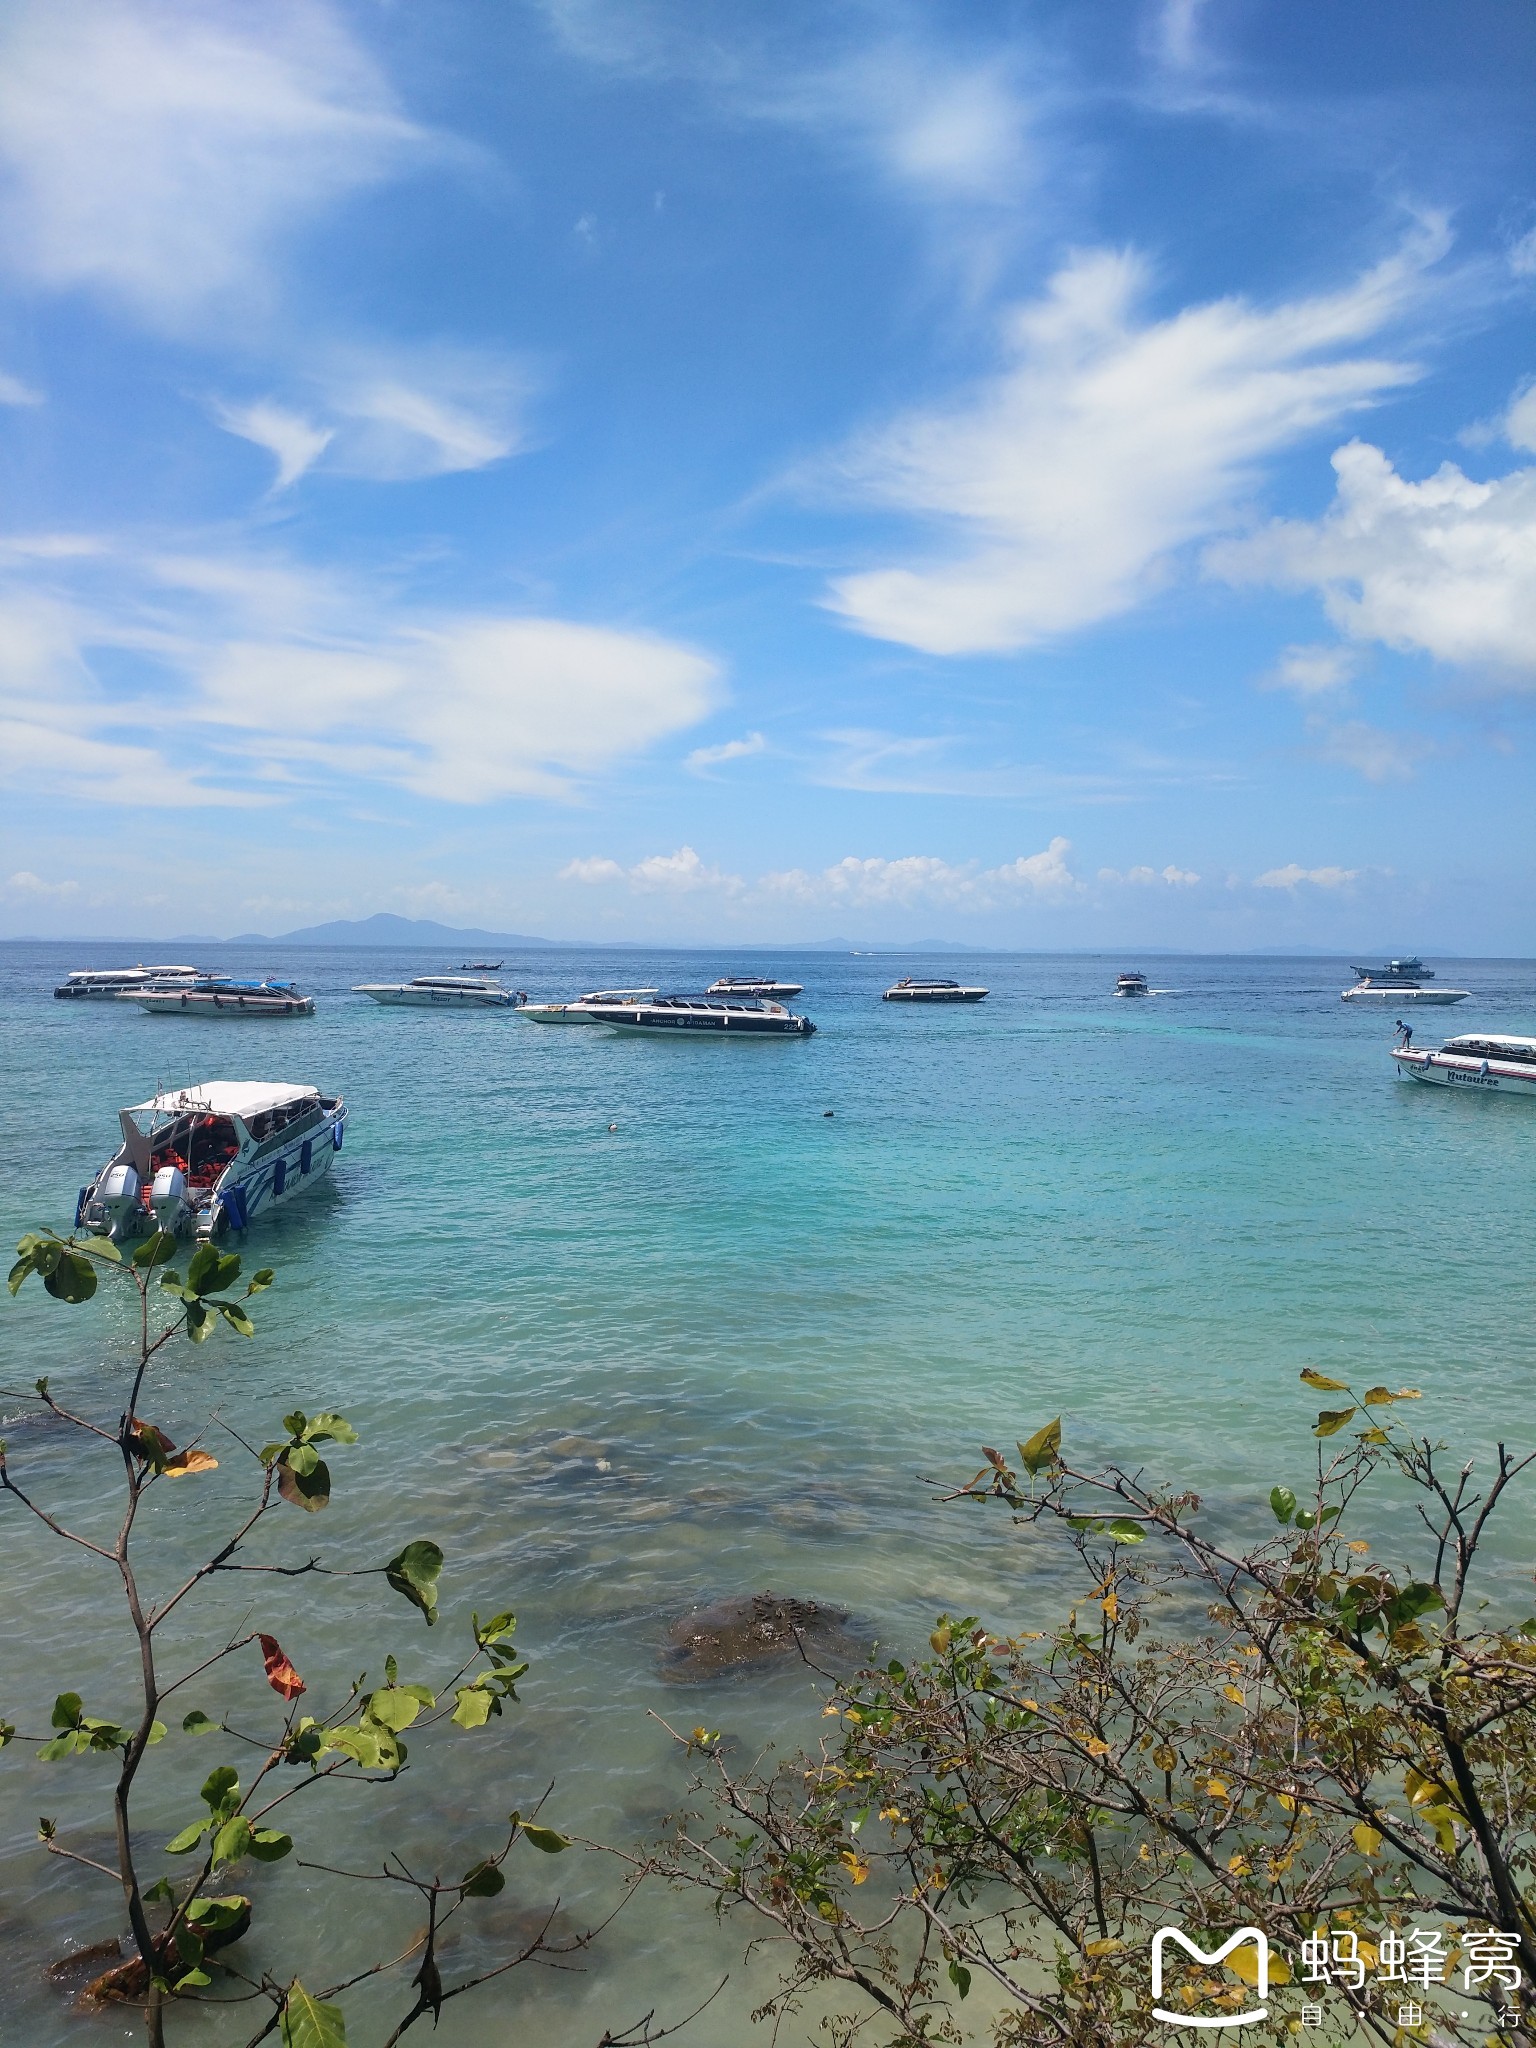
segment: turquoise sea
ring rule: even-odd
[[[66,967],[113,963],[111,948],[0,946],[0,1226],[69,1225],[77,1189],[114,1146],[117,1109],[160,1086],[211,1078],[309,1080],[346,1095],[352,1118],[331,1184],[251,1234],[246,1262],[278,1268],[254,1340],[177,1346],[156,1370],[144,1410],[181,1441],[211,1408],[260,1445],[290,1406],[343,1410],[363,1440],[332,1458],[337,1497],[323,1518],[286,1510],[251,1561],[319,1555],[377,1563],[417,1534],[446,1549],[442,1625],[430,1632],[376,1580],[223,1577],[165,1657],[193,1662],[218,1627],[276,1633],[319,1701],[392,1649],[405,1679],[444,1671],[471,1611],[515,1607],[530,1669],[522,1707],[480,1733],[424,1744],[398,1786],[292,1806],[300,1856],[375,1870],[389,1842],[456,1877],[552,1783],[544,1818],[579,1835],[629,1845],[656,1833],[688,1779],[659,1720],[723,1728],[742,1745],[816,1743],[820,1701],[802,1668],[698,1688],[668,1682],[660,1662],[668,1625],[708,1599],[767,1588],[839,1604],[866,1638],[909,1649],[945,1607],[1017,1626],[1055,1611],[1065,1591],[1051,1547],[934,1493],[975,1470],[981,1442],[1009,1443],[1060,1412],[1071,1451],[1140,1464],[1199,1489],[1214,1516],[1245,1518],[1274,1482],[1306,1479],[1314,1402],[1296,1382],[1301,1367],[1422,1387],[1424,1426],[1472,1449],[1533,1431],[1536,1106],[1399,1084],[1387,1055],[1393,1015],[1339,1002],[1346,964],[1312,959],[713,955],[563,950],[508,959],[503,979],[543,996],[641,980],[679,988],[762,966],[804,982],[810,1041],[660,1043],[486,1015],[379,1009],[348,987],[459,965],[427,954],[219,949],[220,967],[296,975],[320,998],[314,1020],[216,1023],[50,998]],[[774,1969],[702,1903],[643,1888],[574,1974],[528,1967],[445,2010],[438,2040],[583,2048],[652,2007],[672,2018],[730,1979],[682,2042],[739,2048]],[[37,1764],[17,1744],[0,1756],[0,2042],[28,2047],[136,2037],[132,2013],[81,2017],[42,1974],[46,1960],[121,1928],[112,1886],[38,1852],[39,1813],[86,1855],[104,1852],[105,1760]],[[34,1729],[67,1684],[97,1713],[124,1713],[125,1629],[109,1568],[67,1553],[0,1500],[0,1716]],[[410,1935],[412,1915],[383,1885],[343,1888],[289,1862],[249,1875],[260,1918],[247,1955],[281,1954],[317,1984]],[[129,1329],[120,1306],[62,1307],[30,1287],[0,1310],[0,1384],[26,1386],[41,1373],[110,1421]],[[453,1962],[487,1958],[558,1897],[561,1929],[614,1906],[620,1873],[601,1855],[520,1850],[507,1893],[480,1908]],[[15,1474],[93,1533],[107,1527],[114,1457],[1,1405]],[[216,1430],[219,1472],[152,1495],[151,1571],[192,1563],[208,1515],[234,1520],[250,1461]],[[1437,961],[1474,1000],[1413,1018],[1420,1041],[1479,1026],[1536,1033],[1536,962]],[[178,1733],[155,1752],[143,1817],[148,1850],[194,1816],[202,1774],[240,1750]],[[979,1009],[902,1010],[877,999],[897,973],[980,977],[993,992]],[[251,1649],[234,1688],[188,1687],[185,1704],[257,1713],[267,1700]],[[249,2012],[191,2018],[179,2038],[222,2045],[254,2032]],[[1111,1000],[1115,971],[1137,963],[1170,992],[1138,1005]],[[1503,1545],[1509,1571],[1529,1572],[1530,1513],[1521,1509]],[[379,2039],[377,1996],[349,1994],[354,2039]],[[807,2012],[780,2039],[815,2035]]]

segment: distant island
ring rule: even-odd
[[[454,928],[435,921],[405,918],[391,913],[379,913],[362,920],[336,920],[275,935],[247,932],[218,943],[239,944],[279,944],[336,947],[408,947],[439,950],[445,948],[552,948],[560,942],[524,934],[492,932],[477,928]]]

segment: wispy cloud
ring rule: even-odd
[[[1342,292],[1259,309],[1238,298],[1190,308],[1162,321],[1137,317],[1148,274],[1134,255],[1103,251],[1077,256],[1057,274],[1043,300],[1016,310],[1006,325],[1007,368],[946,406],[914,412],[848,447],[834,469],[842,486],[867,502],[935,521],[945,546],[930,560],[850,574],[834,582],[826,603],[859,631],[937,654],[1009,652],[1114,616],[1134,607],[1166,578],[1171,552],[1229,522],[1264,459],[1417,376],[1413,365],[1354,352],[1414,300],[1424,271],[1448,246],[1443,225],[1431,222]]]
[[[274,492],[286,489],[310,468],[334,438],[334,429],[320,427],[271,400],[259,400],[243,405],[215,403],[213,412],[219,424],[232,434],[268,451],[277,465],[272,487]]]
[[[1285,648],[1272,671],[1260,679],[1260,688],[1290,692],[1304,701],[1332,695],[1345,689],[1358,671],[1361,659],[1358,650],[1333,643],[1291,645]]]
[[[257,10],[210,9],[182,0],[13,0],[0,21],[0,161],[9,175],[0,214],[0,248],[13,268],[45,288],[103,290],[155,326],[182,325],[216,301],[261,299],[280,237],[350,195],[395,174],[427,151],[429,137],[401,114],[389,88],[337,9],[319,0],[270,0]]]
[[[28,870],[12,872],[5,880],[4,889],[10,896],[37,901],[60,901],[69,899],[80,894],[80,883],[72,878],[51,882]]]
[[[21,408],[35,407],[44,403],[44,394],[8,372],[0,370],[0,405]]]
[[[737,896],[745,886],[740,878],[702,860],[694,848],[685,844],[672,853],[648,856],[627,868],[608,858],[574,859],[561,870],[557,879],[591,885],[626,883],[631,889],[647,892],[691,893],[706,890]]]
[[[768,751],[768,742],[761,732],[753,731],[743,737],[718,744],[696,748],[687,755],[684,765],[693,774],[706,774],[711,769],[733,761],[762,755]]]
[[[1306,722],[1311,741],[1310,751],[1320,760],[1351,769],[1372,783],[1411,780],[1420,765],[1437,751],[1434,742],[1423,735],[1390,731],[1361,720],[1348,720],[1336,723],[1315,715]]]
[[[1102,883],[1113,886],[1153,887],[1159,885],[1177,888],[1188,888],[1198,885],[1202,878],[1198,873],[1169,864],[1160,870],[1144,865],[1133,866],[1123,872],[1110,867],[1100,868],[1097,879]]]
[[[1284,866],[1266,871],[1255,878],[1253,886],[1259,889],[1293,891],[1304,885],[1327,890],[1339,889],[1357,880],[1362,870],[1332,866],[1306,868],[1293,862]]]
[[[1206,556],[1211,572],[1235,583],[1262,582],[1317,592],[1331,621],[1351,638],[1429,655],[1442,663],[1475,672],[1485,685],[1524,692],[1536,688],[1536,469],[1519,469],[1491,482],[1475,482],[1450,462],[1419,484],[1405,480],[1380,448],[1354,440],[1332,456],[1337,483],[1334,503],[1320,521],[1276,521],[1249,538],[1218,544]]]
[[[1071,842],[1058,836],[1044,850],[989,869],[976,862],[957,864],[929,855],[847,857],[820,870],[793,869],[766,873],[751,882],[706,863],[690,845],[671,854],[652,856],[627,868],[606,857],[572,860],[558,878],[593,885],[623,884],[637,890],[710,891],[749,902],[856,908],[883,906],[946,905],[978,910],[1029,900],[1058,901],[1074,897],[1082,887],[1067,865]]]

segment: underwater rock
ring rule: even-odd
[[[674,1623],[669,1630],[660,1673],[669,1682],[694,1683],[785,1658],[798,1658],[802,1650],[813,1662],[825,1657],[844,1662],[858,1658],[859,1646],[847,1632],[848,1613],[819,1602],[765,1592],[720,1600]]]

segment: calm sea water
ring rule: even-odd
[[[514,1607],[533,1666],[510,1718],[446,1746],[429,1742],[400,1786],[294,1811],[301,1855],[376,1868],[387,1841],[456,1876],[492,1845],[498,1822],[553,1784],[545,1817],[582,1835],[629,1844],[655,1832],[688,1783],[657,1716],[791,1745],[819,1739],[819,1701],[802,1670],[698,1689],[666,1682],[658,1661],[669,1623],[709,1598],[770,1587],[843,1605],[867,1639],[908,1648],[946,1607],[1014,1625],[1054,1612],[1064,1590],[1053,1550],[976,1511],[938,1504],[927,1481],[968,1477],[981,1442],[1010,1442],[1060,1412],[1074,1452],[1135,1462],[1199,1488],[1218,1516],[1245,1517],[1276,1479],[1305,1480],[1312,1412],[1300,1367],[1423,1387],[1425,1426],[1472,1447],[1530,1433],[1536,1297],[1528,1246],[1536,1184],[1536,1102],[1473,1098],[1396,1083],[1386,1053],[1394,1014],[1339,1003],[1343,963],[1220,958],[1141,962],[1171,992],[1139,1005],[1110,999],[1118,959],[986,955],[975,960],[776,955],[821,1031],[807,1043],[651,1042],[488,1015],[378,1009],[349,985],[459,965],[422,954],[220,949],[220,967],[295,974],[320,997],[315,1020],[216,1023],[50,999],[81,947],[0,946],[0,1227],[70,1222],[76,1190],[113,1147],[116,1110],[159,1086],[211,1078],[293,1079],[344,1092],[353,1116],[332,1184],[252,1234],[247,1262],[279,1269],[253,1344],[225,1338],[167,1355],[144,1406],[179,1439],[213,1406],[259,1444],[293,1403],[345,1411],[363,1442],[333,1458],[337,1497],[323,1519],[288,1514],[252,1561],[313,1554],[378,1562],[415,1534],[447,1550],[442,1625],[430,1634],[374,1580],[223,1579],[166,1654],[193,1662],[218,1626],[276,1632],[320,1700],[392,1648],[406,1677],[440,1673],[473,1608]],[[675,2017],[729,1971],[727,1989],[683,2040],[738,2048],[771,1973],[691,1900],[641,1891],[575,1976],[526,1969],[444,2013],[441,2040],[580,2048],[652,2006]],[[36,1852],[35,1816],[47,1812],[85,1854],[103,1852],[104,1760],[37,1765],[17,1746],[0,1758],[0,2040],[28,2046],[134,2036],[132,2015],[82,2019],[41,1975],[45,1960],[120,1929],[113,1888]],[[96,1712],[126,1712],[123,1627],[109,1569],[62,1552],[4,1503],[0,1715],[35,1728],[66,1683]],[[251,1877],[271,1948],[318,1983],[411,1928],[410,1914],[377,1885],[345,1892],[289,1862]],[[0,1311],[0,1383],[25,1386],[42,1371],[108,1419],[129,1332],[120,1309],[54,1305],[32,1289]],[[614,1904],[618,1874],[602,1856],[522,1851],[504,1897],[480,1909],[457,1960],[488,1956],[558,1894],[562,1927]],[[639,980],[684,988],[755,963],[718,956],[564,951],[508,960],[503,979],[544,996]],[[95,1533],[111,1495],[112,1461],[49,1429],[9,1425],[13,1469]],[[195,1562],[209,1514],[234,1519],[250,1467],[227,1437],[216,1476],[160,1491],[148,1530],[153,1573]],[[1536,963],[1439,962],[1475,999],[1416,1028],[1536,1030]],[[202,1772],[238,1751],[177,1736],[155,1752],[143,1819],[148,1849],[193,1816]],[[980,977],[994,992],[980,1009],[903,1010],[877,1000],[895,973]],[[185,2038],[222,2044],[246,2033],[194,2017]],[[364,1992],[348,2005],[361,2041],[381,2008]],[[253,1667],[234,1695],[255,1717],[264,1697]],[[1528,1547],[1529,1517],[1504,1545],[1512,1569]],[[226,1696],[208,1685],[183,1696],[214,1711]]]

